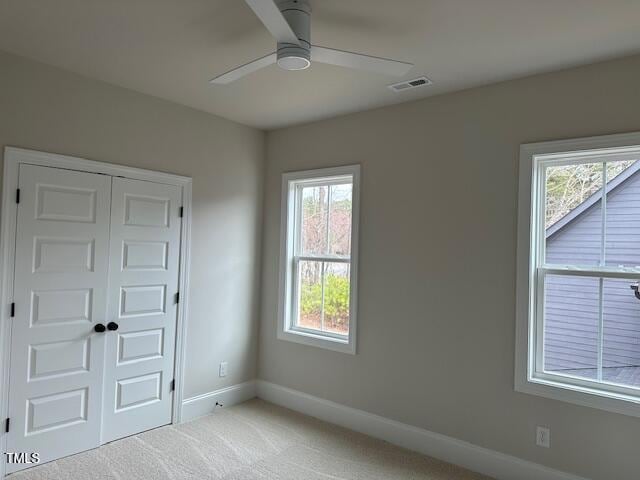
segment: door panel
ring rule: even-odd
[[[114,177],[112,192],[108,321],[118,323],[118,330],[107,332],[102,441],[107,442],[145,430],[170,423],[172,410],[172,394],[170,386],[173,375],[177,309],[174,296],[178,290],[178,271],[181,222],[178,214],[181,201],[181,187]]]
[[[89,343],[89,337],[76,340],[57,342],[29,346],[29,362],[30,364],[28,380],[33,380],[72,375],[82,373],[89,372],[89,356],[90,352]]]
[[[26,431],[28,435],[43,432],[62,429],[80,423],[86,423],[88,416],[87,407],[87,388],[83,388],[78,390],[67,392],[49,395],[28,399],[27,416],[27,426]]]
[[[123,259],[122,270],[167,270],[167,264],[168,242],[146,241],[123,241]]]
[[[122,333],[118,336],[118,349],[117,364],[120,365],[132,362],[144,361],[153,358],[161,358],[163,354],[164,340],[164,329],[155,329],[136,332]]]
[[[31,307],[30,324],[34,326],[51,325],[75,323],[90,322],[90,318],[92,309],[92,296],[93,290],[89,288],[83,288],[70,290],[62,289],[52,289],[32,292],[31,301]]]
[[[16,311],[12,323],[9,414],[12,427],[7,437],[7,452],[39,452],[43,462],[98,446],[100,441],[105,335],[93,332],[95,323],[103,323],[106,315],[108,265],[111,177],[21,164],[19,172],[21,195],[17,222],[14,297]],[[28,465],[8,464],[8,474]]]

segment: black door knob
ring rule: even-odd
[[[110,331],[113,331],[118,330],[119,326],[117,323],[113,322],[109,322],[107,325],[107,329]]]
[[[95,332],[100,333],[102,333],[106,331],[106,328],[104,324],[99,323],[94,326],[94,328]]]

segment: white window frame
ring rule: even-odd
[[[355,165],[285,173],[282,178],[281,220],[278,329],[277,336],[280,339],[350,354],[356,354],[357,314],[358,241],[360,186],[360,165]],[[352,181],[351,255],[348,261],[350,265],[350,278],[349,331],[348,335],[339,335],[295,326],[296,298],[296,268],[297,262],[294,256],[296,239],[295,233],[299,226],[301,208],[296,203],[296,190],[302,186],[335,184],[343,181],[348,177]],[[306,256],[297,260],[305,259],[339,261],[344,258],[324,255],[320,256]]]
[[[543,283],[545,274],[580,275],[601,277],[604,270],[607,278],[640,279],[640,269],[624,267],[604,267],[582,268],[574,267],[556,268],[543,264],[545,243],[543,229],[538,226],[544,224],[544,168],[551,165],[582,163],[601,161],[605,158],[612,160],[628,159],[630,155],[640,156],[640,132],[633,133],[526,144],[520,146],[517,258],[515,372],[515,390],[521,392],[628,415],[640,417],[640,389],[615,386],[572,376],[543,372],[542,330],[543,300]]]

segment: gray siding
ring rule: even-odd
[[[597,343],[599,296],[599,280],[594,278],[559,276],[548,276],[546,283],[545,314],[545,368],[549,370],[576,369],[594,369],[597,365]],[[603,308],[604,330],[603,367],[640,366],[640,300],[636,299],[630,287],[633,280],[606,280],[603,285]],[[640,171],[610,192],[607,198],[606,265],[640,266]],[[601,244],[601,204],[599,200],[594,205],[547,239],[547,262],[552,263],[565,263],[577,265],[595,265],[599,263]]]

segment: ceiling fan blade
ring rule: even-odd
[[[274,0],[245,0],[249,6],[279,43],[287,43],[300,45],[300,41],[283,15]]]
[[[405,75],[413,66],[413,64],[405,62],[378,57],[371,56],[345,51],[332,49],[314,45],[311,49],[311,57],[313,61],[346,67],[365,70],[373,72],[397,76]]]
[[[210,80],[210,83],[217,84],[227,84],[256,71],[260,69],[276,63],[277,59],[276,53],[272,53],[265,56],[229,71]]]

